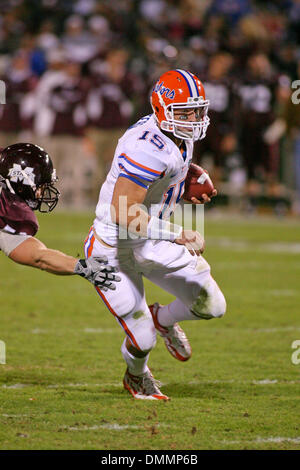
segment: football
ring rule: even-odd
[[[192,196],[198,198],[196,199],[202,200],[202,194],[206,194],[210,197],[212,193],[215,188],[209,176],[208,172],[198,165],[191,163],[187,175],[185,182],[185,190],[183,196],[183,200],[191,201]]]

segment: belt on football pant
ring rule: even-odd
[[[103,245],[106,247],[110,248],[114,248],[114,247],[108,244],[101,239],[94,228],[93,226],[92,228],[92,232],[93,230],[94,235],[97,240],[98,241]]]

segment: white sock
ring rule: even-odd
[[[138,358],[132,355],[128,350],[126,346],[126,339],[125,337],[123,344],[122,342],[121,351],[124,359],[128,367],[129,372],[133,375],[140,376],[138,375],[143,375],[148,370],[147,363],[149,356],[149,352],[145,357],[139,358]]]
[[[179,322],[185,320],[200,320],[195,315],[194,316],[186,306],[181,300],[177,299],[167,305],[160,307],[158,313],[157,317],[158,321],[161,326],[166,326],[166,327],[174,325],[174,323]]]

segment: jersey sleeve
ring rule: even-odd
[[[37,232],[39,227],[38,222],[34,213],[26,203],[19,196],[15,195],[3,190],[0,195],[0,229],[8,230],[12,233],[19,234],[25,234],[30,236],[34,236]]]
[[[22,243],[28,239],[29,238],[31,238],[31,236],[26,234],[15,234],[4,230],[0,230],[0,250],[4,252],[7,257],[10,253]]]
[[[119,177],[127,178],[143,188],[148,189],[151,184],[158,179],[162,178],[164,176],[167,166],[166,162],[164,160],[163,152],[159,152],[159,150],[149,148],[149,144],[145,145],[139,143],[136,145],[127,145],[122,148],[118,157]]]

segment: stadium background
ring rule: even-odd
[[[75,256],[83,256],[83,241],[92,222],[99,188],[109,165],[117,138],[129,124],[150,111],[148,96],[152,85],[162,71],[179,66],[200,75],[210,92],[212,121],[207,141],[197,146],[194,158],[209,169],[220,194],[210,209],[205,207],[205,256],[227,300],[227,313],[221,321],[183,323],[194,353],[185,365],[171,359],[160,337],[149,361],[153,373],[163,384],[162,391],[172,398],[168,404],[136,402],[121,388],[124,369],[120,349],[123,332],[87,282],[75,277],[58,277],[13,263],[2,254],[0,258],[0,340],[6,343],[6,364],[0,364],[0,449],[299,449],[299,363],[291,361],[294,341],[299,339],[299,256],[300,251],[299,198],[299,106],[291,102],[291,83],[299,78],[299,1],[198,0],[82,1],[14,1],[0,1],[0,77],[7,85],[6,105],[0,105],[0,148],[22,139],[41,144],[51,155],[57,167],[63,196],[59,209],[52,214],[38,216],[41,227],[37,236],[49,246]],[[169,303],[173,297],[146,281],[147,302]]]
[[[0,16],[0,76],[7,86],[6,105],[0,108],[0,138],[2,147],[19,140],[31,141],[45,147],[52,157],[63,185],[62,204],[76,208],[88,208],[96,202],[100,185],[109,167],[117,139],[138,117],[150,113],[149,94],[154,83],[163,71],[178,67],[192,70],[204,83],[211,103],[210,110],[211,123],[206,139],[195,146],[194,160],[208,168],[220,194],[218,205],[232,203],[243,211],[254,211],[263,207],[270,207],[278,213],[300,214],[300,139],[299,135],[300,107],[291,102],[292,82],[300,78],[299,31],[300,1],[284,0],[267,1],[247,0],[142,0],[110,1],[2,0]]]

